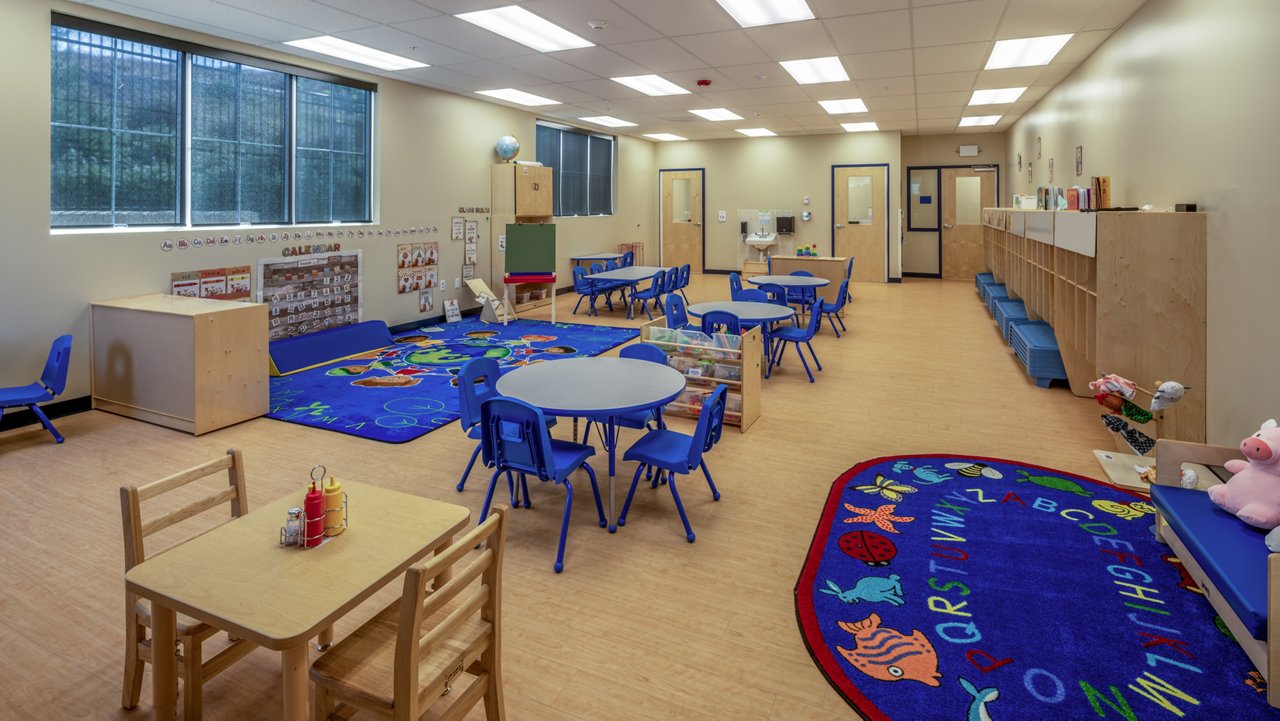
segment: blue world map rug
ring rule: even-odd
[[[864,717],[878,721],[975,721],[1208,719],[1214,721],[1280,718],[1280,712],[1266,705],[1265,683],[1171,551],[1153,537],[1154,507],[1143,497],[1091,479],[1037,466],[998,459],[931,455],[886,457],[864,462],[841,475],[832,488],[795,589],[797,618],[810,654],[833,687]]]
[[[460,418],[455,377],[463,364],[472,358],[485,357],[496,359],[504,371],[534,363],[574,357],[595,356],[638,336],[637,329],[517,319],[506,326],[471,319],[397,334],[394,345],[283,377],[271,377],[270,410],[267,417],[395,444],[412,440]]]

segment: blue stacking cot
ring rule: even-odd
[[[1009,298],[1007,287],[1003,284],[996,283],[991,285],[985,286],[986,294],[985,302],[988,311],[994,318],[995,308],[995,303],[1001,300],[1005,300]]]
[[[1011,298],[1000,299],[994,302],[994,317],[1000,329],[1002,337],[1009,343],[1011,324],[1028,320],[1028,315],[1023,301]]]
[[[1037,387],[1048,388],[1053,380],[1067,380],[1067,375],[1052,327],[1044,321],[1029,321],[1015,322],[1010,329],[1010,343],[1019,358],[1027,368],[1028,375],[1034,378]]]
[[[989,272],[975,274],[975,287],[981,295],[982,286],[995,282],[993,273]]]

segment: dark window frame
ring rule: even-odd
[[[539,119],[536,123],[536,131],[552,131],[556,132],[557,157],[554,163],[544,162],[544,147],[540,141],[537,147],[537,154],[539,161],[554,168],[553,213],[554,217],[586,217],[611,216],[617,214],[617,161],[618,151],[617,136],[587,130],[552,121]],[[564,190],[565,174],[562,170],[564,162],[563,141],[566,134],[582,136],[586,151],[586,161],[581,176],[581,198],[574,198],[574,208],[585,208],[586,212],[564,214]],[[592,178],[602,175],[592,171],[592,140],[607,140],[609,144],[608,165],[608,212],[592,213]]]

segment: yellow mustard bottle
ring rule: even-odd
[[[325,518],[325,526],[324,535],[328,537],[336,536],[342,533],[344,529],[344,510],[343,506],[344,496],[341,483],[334,477],[330,476],[323,489]]]

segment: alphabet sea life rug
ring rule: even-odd
[[[878,721],[1001,721],[1113,719],[1144,721],[1155,719],[1280,719],[1280,712],[1266,705],[1265,683],[1169,548],[1153,538],[1154,509],[1144,497],[1091,479],[1034,465],[989,458],[945,456],[895,456],[866,461],[843,473],[833,486],[795,589],[797,618],[810,654],[833,687],[864,717]]]
[[[287,376],[271,378],[270,409],[267,417],[392,443],[408,442],[459,418],[456,376],[464,362],[483,356],[497,360],[504,372],[529,364],[574,357],[596,356],[639,335],[637,329],[519,319],[505,326],[469,318],[453,323],[398,334],[393,345]]]

